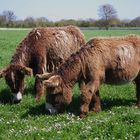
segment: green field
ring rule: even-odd
[[[135,104],[136,100],[135,95],[135,86],[131,83],[127,85],[120,86],[116,86],[102,85],[100,89],[101,96],[102,110],[101,112],[96,114],[92,112],[88,113],[87,118],[81,119],[76,115],[79,110],[80,102],[79,95],[80,97],[80,92],[77,86],[74,87],[73,92],[73,101],[65,113],[53,116],[47,115],[44,109],[44,99],[43,97],[40,103],[36,103],[33,96],[34,92],[33,89],[34,81],[34,77],[27,77],[25,83],[26,83],[25,94],[21,103],[11,105],[10,102],[11,96],[9,88],[5,83],[5,79],[0,79],[0,140],[16,140],[14,139],[23,140],[114,140],[140,140],[140,109],[135,108]],[[0,69],[7,66],[9,64],[11,57],[15,51],[16,46],[26,35],[29,31],[0,31]],[[88,40],[94,36],[114,36],[132,34],[136,34],[140,35],[140,30],[111,30],[107,31],[103,30],[83,30],[87,40]]]

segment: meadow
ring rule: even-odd
[[[80,102],[80,92],[78,87],[76,84],[73,90],[73,101],[64,113],[52,116],[46,114],[44,106],[44,98],[42,98],[40,102],[36,103],[34,97],[34,92],[33,88],[34,82],[34,77],[26,77],[25,84],[26,82],[25,93],[23,100],[18,104],[11,104],[11,96],[9,87],[6,84],[3,78],[0,79],[0,140],[16,140],[14,139],[23,140],[114,140],[140,140],[140,109],[135,108],[136,97],[135,90],[135,86],[131,83],[126,85],[118,86],[102,85],[100,89],[102,109],[100,113],[89,112],[86,118],[80,119],[77,115],[79,110]],[[0,69],[6,67],[9,63],[17,45],[27,34],[29,30],[18,31],[10,30],[0,30]],[[140,35],[140,30],[108,30],[110,31],[102,30],[82,30],[86,37],[86,40],[88,40],[94,36],[118,36],[130,34],[136,34]]]

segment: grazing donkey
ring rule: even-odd
[[[40,28],[36,28],[31,31],[27,36],[18,46],[14,55],[13,56],[9,66],[5,69],[1,71],[0,72],[0,77],[5,77],[7,85],[8,84],[9,85],[14,96],[14,102],[18,102],[22,99],[22,95],[24,90],[24,79],[25,75],[31,75],[33,70],[34,75],[38,74],[42,74],[46,72],[51,72],[57,69],[61,63],[62,63],[73,53],[80,49],[80,48],[85,42],[84,36],[80,29],[74,26],[67,26],[65,27],[60,27]],[[36,80],[35,82],[36,100],[39,100],[43,92],[43,88],[41,83],[39,82],[41,81]]]
[[[81,94],[81,98],[80,117],[84,117],[89,110],[96,112],[98,112],[101,110],[99,92],[99,88],[102,83],[106,83],[112,85],[125,84],[129,82],[134,81],[136,85],[136,94],[137,100],[136,104],[140,109],[140,37],[135,35],[130,35],[125,37],[107,38],[95,38],[91,40],[82,48],[76,53],[69,58],[65,63],[61,65],[57,72],[49,74],[37,75],[37,78],[43,81],[47,88],[49,98],[46,99],[47,103],[46,104],[47,109],[52,113],[56,113],[58,111],[63,111],[65,106],[70,104],[72,100],[72,88],[77,81],[80,86]]]

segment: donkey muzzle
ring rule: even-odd
[[[45,103],[45,108],[51,116],[52,115],[53,115],[58,113],[57,109],[54,107],[52,107],[54,106],[48,103]]]
[[[13,94],[13,101],[14,103],[18,103],[22,100],[22,96],[21,92],[16,93],[18,94],[14,93]]]

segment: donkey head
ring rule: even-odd
[[[23,92],[24,90],[24,79],[25,75],[27,75],[31,76],[32,74],[32,69],[29,68],[21,65],[12,65],[12,64],[5,69],[0,71],[0,78],[5,77],[6,82],[10,88],[14,98],[13,99],[14,102],[17,103],[21,101]]]
[[[48,110],[50,114],[54,114],[58,112],[63,112],[66,106],[69,105],[72,99],[72,89],[70,87],[66,86],[61,76],[60,75],[48,74],[45,74],[41,75],[37,75],[36,77],[40,79],[46,87],[47,91],[46,101],[45,108],[46,106],[46,110]]]

